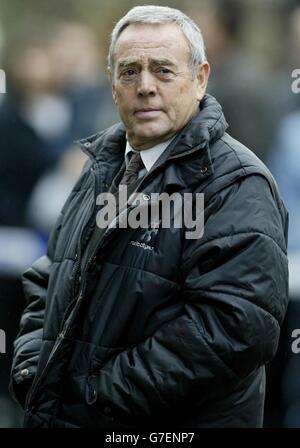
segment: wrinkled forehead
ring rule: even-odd
[[[114,61],[116,65],[120,60],[129,59],[138,59],[148,57],[152,59],[162,60],[167,59],[173,62],[180,61],[188,61],[190,58],[190,49],[187,41],[179,26],[174,23],[168,23],[164,24],[130,24],[122,31],[116,43],[114,54]]]

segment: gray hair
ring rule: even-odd
[[[133,8],[123,17],[117,23],[114,28],[111,35],[111,41],[108,56],[108,66],[114,71],[114,54],[117,40],[124,29],[131,24],[159,24],[174,23],[178,25],[187,40],[190,50],[190,65],[194,76],[199,65],[206,61],[205,47],[201,31],[192,19],[179,10],[174,8],[159,6],[150,5],[146,6],[138,6]]]

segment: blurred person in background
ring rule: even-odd
[[[295,103],[298,104],[298,109],[284,117],[279,125],[277,134],[271,151],[269,155],[268,165],[274,175],[289,211],[289,238],[288,243],[289,265],[289,287],[290,301],[286,321],[286,330],[288,342],[292,343],[291,335],[294,329],[300,328],[300,93],[294,93]],[[284,409],[282,418],[284,427],[300,427],[300,356],[291,352],[291,347],[285,345],[285,365],[281,385],[281,389]],[[300,5],[291,12],[289,23],[289,52],[291,71],[296,68],[300,69]],[[290,93],[292,96],[292,80],[290,72]]]
[[[57,82],[70,102],[72,109],[72,120],[71,131],[73,140],[76,140],[84,136],[105,128],[115,122],[118,118],[117,113],[112,100],[108,81],[105,70],[102,66],[104,58],[97,44],[97,39],[91,28],[80,23],[74,22],[62,22],[51,40],[50,47],[50,54],[56,73]]]
[[[100,57],[96,50],[95,36],[89,28],[81,23],[57,21],[47,23],[32,17],[16,35],[12,40],[6,51],[6,61],[8,77],[8,92],[0,109],[0,224],[20,226],[31,225],[40,230],[37,223],[27,210],[31,193],[44,172],[49,183],[48,170],[57,170],[62,173],[59,167],[61,157],[69,150],[69,172],[71,168],[71,158],[73,141],[109,125],[116,116],[111,99],[109,88],[105,83],[101,68]],[[74,155],[74,180],[76,180],[78,158]],[[64,201],[67,190],[61,190],[61,199],[57,198],[57,204]],[[53,187],[53,194],[59,194],[58,190]],[[68,175],[66,184],[71,180]],[[60,213],[57,208],[56,217]],[[32,25],[39,22],[40,26]]]
[[[44,42],[41,36],[34,38],[31,34],[22,37],[11,47],[7,48],[5,63],[7,78],[7,92],[0,108],[0,225],[25,226],[25,211],[28,198],[37,180],[51,165],[52,161],[47,142],[32,124],[27,115],[27,106],[33,98],[53,90],[54,84],[51,65],[43,46]]]
[[[244,142],[260,158],[265,161],[279,120],[283,113],[283,107],[289,107],[278,88],[278,84],[273,73],[259,66],[258,62],[249,51],[246,46],[241,44],[243,27],[245,23],[245,4],[239,0],[212,0],[196,3],[187,1],[186,10],[191,13],[202,30],[207,46],[206,50],[212,67],[212,71],[207,91],[218,98],[221,104],[228,123],[230,132],[233,137]]]
[[[73,142],[84,136],[106,127],[117,120],[117,114],[114,107],[107,78],[104,74],[101,65],[101,55],[97,47],[96,37],[89,27],[77,22],[62,22],[55,27],[56,31],[52,33],[48,48],[50,60],[55,70],[56,84],[71,112],[70,122],[65,135],[66,140],[58,148],[60,155],[53,169],[44,174],[36,185],[29,200],[28,206],[26,211],[28,224],[43,234],[48,235],[58,216],[63,204],[75,183],[86,158]]]
[[[220,105],[206,90],[210,69],[206,57],[201,32],[192,20],[173,8],[147,6],[134,8],[114,27],[109,56],[109,71],[114,99],[123,122],[81,141],[82,148],[90,158],[64,206],[50,238],[47,254],[36,261],[23,277],[28,304],[21,318],[20,331],[16,339],[10,390],[25,409],[25,427],[125,427],[148,426],[154,423],[206,427],[258,427],[262,425],[265,390],[265,364],[274,357],[287,304],[287,214],[271,174],[253,153],[226,133],[227,124]],[[205,236],[189,239],[184,233],[187,228],[175,226],[173,214],[167,227],[120,226],[130,210],[141,212],[139,206],[148,208],[152,193],[190,193],[193,197],[193,210],[198,218],[194,200],[200,191],[205,197]],[[102,209],[97,199],[101,193],[117,193],[119,185],[127,186],[131,192],[142,192],[140,205],[127,202],[116,219],[119,226],[97,227],[96,221]]]

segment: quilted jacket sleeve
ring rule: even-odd
[[[23,283],[27,304],[20,321],[20,331],[14,343],[14,351],[10,389],[11,393],[18,402],[23,406],[25,401],[26,396],[35,375],[38,361],[42,338],[43,326],[43,321],[49,271],[51,262],[48,256],[43,256],[34,263],[31,268],[24,273],[23,278]]]
[[[99,398],[122,414],[140,418],[165,412],[169,415],[179,409],[184,402],[206,403],[229,391],[250,373],[273,358],[277,348],[281,324],[287,307],[288,279],[286,248],[286,210],[271,185],[260,175],[251,175],[225,188],[211,198],[205,209],[205,235],[199,240],[186,240],[181,268],[185,278],[183,293],[183,311],[179,317],[164,324],[153,335],[129,350],[124,351],[109,359],[98,375],[96,385]]]
[[[20,324],[20,330],[14,342],[14,350],[11,374],[11,379],[9,387],[10,392],[14,399],[24,406],[26,395],[33,381],[36,372],[42,339],[44,314],[49,275],[51,267],[56,238],[60,228],[60,223],[62,218],[61,214],[53,231],[50,237],[48,247],[47,254],[38,259],[22,276],[23,288],[27,305],[21,317]]]

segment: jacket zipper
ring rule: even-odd
[[[73,286],[73,296],[77,295],[76,294],[77,289],[78,285],[77,279],[80,265],[81,261],[82,249],[80,242],[85,231],[91,222],[95,214],[95,210],[96,198],[98,187],[98,182],[97,176],[96,176],[94,167],[91,167],[90,170],[93,174],[94,180],[94,206],[92,207],[92,211],[89,217],[86,225],[82,231],[80,237],[79,245],[77,255],[77,259],[75,265],[74,263],[73,272],[74,283]]]

